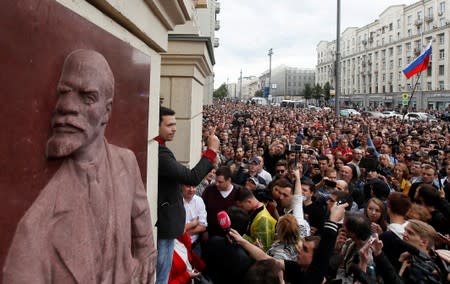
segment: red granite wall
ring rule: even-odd
[[[150,58],[146,55],[52,0],[17,0],[3,1],[0,11],[0,87],[0,129],[1,133],[0,148],[0,266],[2,269],[7,252],[18,222],[58,167],[60,163],[47,161],[44,155],[45,145],[50,133],[50,117],[56,101],[56,84],[60,74],[64,58],[72,51],[78,49],[94,49],[103,54],[109,62],[115,77],[115,96],[111,121],[107,129],[106,137],[110,143],[131,149],[136,153],[145,185],[147,149],[148,104],[150,71]]]

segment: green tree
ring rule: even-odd
[[[323,88],[324,98],[327,103],[330,99],[330,93],[331,87],[329,82],[326,82]]]
[[[317,83],[313,90],[313,98],[316,99],[316,103],[318,103],[320,99],[323,92],[322,87],[318,84]]]
[[[254,97],[263,97],[263,91],[262,90],[258,90],[254,93]]]
[[[227,87],[225,83],[223,83],[220,87],[213,92],[213,97],[217,99],[222,99],[228,96],[228,92]]]
[[[311,99],[313,94],[313,91],[311,85],[307,83],[308,84],[305,84],[303,95],[304,95],[305,103],[307,104],[309,99]]]

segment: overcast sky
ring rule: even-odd
[[[226,82],[232,83],[237,82],[241,68],[244,76],[259,75],[269,68],[268,50],[273,47],[272,68],[283,64],[294,67],[307,68],[315,68],[317,59],[316,52],[316,47],[320,40],[333,41],[336,37],[337,1],[328,0],[219,0],[221,7],[218,17],[221,27],[215,36],[220,39],[220,46],[215,49],[215,88]],[[391,5],[404,4],[409,5],[418,1],[416,0],[341,0],[341,33],[348,27],[361,27],[376,20],[383,11]]]

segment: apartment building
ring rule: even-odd
[[[387,7],[380,15],[378,19],[362,27],[347,27],[341,35],[341,65],[340,72],[341,94],[340,103],[344,105],[355,105],[367,107],[397,108],[402,107],[404,94],[412,95],[413,86],[417,85],[411,100],[411,106],[420,109],[444,109],[450,104],[450,58],[449,54],[450,32],[450,0],[423,0],[410,5],[395,5]],[[317,62],[316,71],[317,83],[322,86],[327,82],[335,86],[335,74],[336,42],[320,41],[317,46]],[[427,45],[431,39],[433,49],[432,56],[427,70],[421,73],[420,77],[416,75],[408,79],[403,75],[402,71]]]
[[[316,73],[314,69],[300,68],[296,67],[292,67],[284,65],[280,65],[272,69],[271,74],[271,82],[272,88],[270,93],[271,97],[271,100],[278,102],[284,99],[293,99],[297,98],[300,99],[303,95],[304,89],[306,84],[309,84],[312,88],[315,84],[315,79]],[[259,78],[260,89],[269,85],[269,72],[265,71]]]

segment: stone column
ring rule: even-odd
[[[197,163],[201,155],[202,111],[203,100],[208,82],[208,77],[212,76],[212,46],[209,38],[187,35],[169,35],[169,39],[168,52],[161,57],[161,92],[162,104],[172,109],[176,112],[177,124],[177,133],[174,141],[168,144],[178,160],[180,162],[191,168]]]

